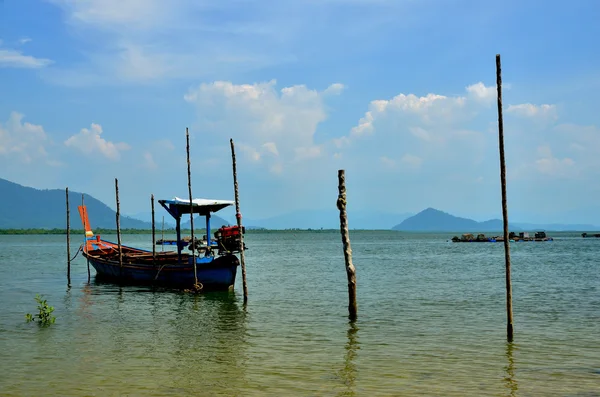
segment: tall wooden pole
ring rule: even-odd
[[[164,251],[164,244],[165,246],[164,241],[164,215],[162,218],[162,231],[161,242],[162,240],[161,248],[162,246],[161,251]]]
[[[70,278],[71,270],[71,266],[70,243],[70,218],[69,195],[69,191],[67,186],[66,191],[66,222],[67,244],[67,274],[68,284],[70,287],[71,281],[71,276]]]
[[[88,279],[88,283],[90,282],[91,278],[90,267],[89,258],[86,258],[87,266]],[[82,208],[84,205],[84,195],[82,192],[81,202]],[[85,249],[87,249],[85,247],[87,247],[87,235],[85,235],[84,250]],[[84,229],[87,229],[87,225],[84,224]],[[86,230],[84,230],[84,235],[86,232]]]
[[[120,271],[120,279],[122,276],[123,261],[122,252],[121,238],[120,225],[120,206],[118,186],[118,180],[119,179],[115,178],[115,183],[116,205],[116,222],[117,232],[118,248],[118,252]]]
[[[230,139],[231,150],[232,154],[232,164],[234,184],[234,188],[236,211],[236,216],[237,224],[240,230],[241,247],[240,256],[242,271],[243,290],[244,300],[244,304],[247,303],[248,297],[248,293],[246,277],[245,256],[245,250],[243,238],[243,233],[241,233],[242,223],[242,216],[240,211],[239,196],[237,177],[236,162],[235,151],[233,139]]]
[[[339,193],[337,201],[337,207],[340,212],[340,230],[342,239],[348,282],[349,304],[348,308],[350,320],[355,320],[357,316],[356,287],[356,279],[355,268],[352,262],[352,251],[350,242],[347,218],[346,207],[345,170],[338,170],[338,187]]]
[[[192,197],[191,176],[190,148],[189,141],[189,132],[186,126],[186,144],[187,162],[188,184],[189,195],[190,205],[190,219],[191,235],[192,259],[194,271],[194,278],[195,282],[194,286],[197,290],[199,287],[197,275],[197,268],[195,254],[194,228],[194,218]],[[207,236],[208,239],[207,244],[210,242],[210,236]]]
[[[155,259],[156,261],[155,255],[156,257],[155,242],[155,215],[154,200],[154,196],[152,193],[151,198],[151,202],[152,222],[152,238],[153,266],[156,266]]]
[[[514,330],[513,323],[512,294],[511,277],[511,269],[508,220],[506,182],[506,168],[505,163],[504,140],[502,104],[502,92],[501,63],[500,54],[496,54],[497,97],[499,140],[500,170],[502,197],[502,204],[504,239],[506,278],[506,288],[507,328],[507,340],[512,343]]]

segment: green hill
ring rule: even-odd
[[[457,217],[439,210],[431,208],[428,208],[411,217],[406,219],[401,223],[393,227],[393,230],[406,231],[434,232],[432,231],[473,232],[498,231],[503,230],[503,224],[501,220],[497,219],[490,220],[483,222],[478,222],[472,219]],[[519,229],[511,226],[511,231]]]
[[[66,229],[66,213],[65,190],[59,189],[41,190],[20,185],[0,178],[0,229],[52,229],[57,228]],[[116,213],[102,202],[89,195],[84,194],[84,201],[87,208],[92,229],[99,228],[116,229]],[[82,229],[77,207],[81,202],[82,194],[78,192],[69,192],[71,223],[71,229]],[[121,216],[120,222],[123,229],[129,228],[134,229],[150,229],[152,224],[125,216]]]

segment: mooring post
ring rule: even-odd
[[[91,278],[90,267],[89,258],[86,257],[87,267],[88,279],[88,283],[90,282]],[[84,238],[84,247],[83,249],[85,250],[87,246],[87,237],[86,232],[88,225],[85,224],[85,219],[84,222],[84,230],[85,228],[84,233],[85,237]],[[82,192],[81,202],[82,208],[84,205],[84,195]]]
[[[234,144],[233,139],[230,139],[231,150],[232,154],[232,166],[233,172],[234,188],[236,211],[236,218],[238,227],[240,232],[241,244],[240,256],[242,271],[243,291],[244,299],[243,297],[244,304],[247,303],[248,297],[248,293],[246,277],[245,256],[245,250],[243,238],[242,227],[242,216],[240,210],[238,185],[237,178],[236,161]]]
[[[194,226],[194,217],[192,197],[191,176],[190,148],[189,141],[189,132],[186,126],[186,144],[187,162],[188,184],[189,195],[190,205],[190,219],[191,235],[192,259],[194,271],[194,279],[195,281],[194,288],[199,289],[197,274],[197,268],[195,254]],[[210,236],[207,236],[207,245],[210,241]]]
[[[503,119],[502,106],[502,90],[501,67],[501,61],[500,54],[496,54],[497,97],[498,117],[499,139],[500,171],[502,199],[503,226],[504,232],[505,267],[506,277],[506,288],[507,328],[507,338],[509,342],[513,342],[513,334],[514,330],[513,323],[512,295],[511,276],[510,246],[509,241],[509,234],[506,187],[506,171],[504,145]]]
[[[154,268],[156,266],[155,259],[156,254],[155,245],[155,215],[154,200],[154,196],[152,193],[151,198],[151,202],[152,222],[152,240],[153,264]]]
[[[164,215],[162,218],[162,232],[161,241],[162,241],[161,248],[162,246],[161,251],[165,252],[164,251]]]
[[[71,283],[71,276],[70,278],[71,271],[71,267],[70,244],[70,219],[69,196],[69,191],[67,186],[66,191],[66,230],[67,238],[66,236],[67,244],[67,271],[68,287]]]
[[[123,260],[122,255],[121,234],[120,229],[120,206],[119,197],[118,184],[118,180],[119,179],[115,178],[115,183],[116,205],[116,224],[117,230],[118,252],[119,260],[120,272],[119,270],[120,280],[122,277]]]
[[[349,235],[346,207],[346,203],[345,170],[338,170],[338,187],[339,193],[337,201],[337,207],[340,212],[340,230],[342,239],[348,282],[349,304],[348,308],[350,320],[355,320],[357,316],[356,287],[356,279],[355,268],[352,262],[352,252]]]

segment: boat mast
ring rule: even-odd
[[[207,252],[211,252],[209,251],[211,239],[211,231],[210,222],[211,214],[209,210],[206,215],[206,226],[207,246]]]

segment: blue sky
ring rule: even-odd
[[[346,169],[350,209],[406,213],[431,207],[480,220],[501,216],[495,82],[495,53],[502,55],[509,212],[512,221],[600,223],[599,189],[600,149],[599,105],[600,63],[598,48],[600,3],[592,0],[559,1],[373,0],[307,0],[301,1],[203,0],[4,0],[0,5],[0,177],[38,188],[69,188],[91,194],[114,207],[113,178],[119,177],[123,213],[147,212],[149,195],[186,197],[185,127],[191,128],[193,190],[196,197],[232,198],[229,137],[236,142],[243,214],[253,220],[294,210],[335,208],[338,169]]]

